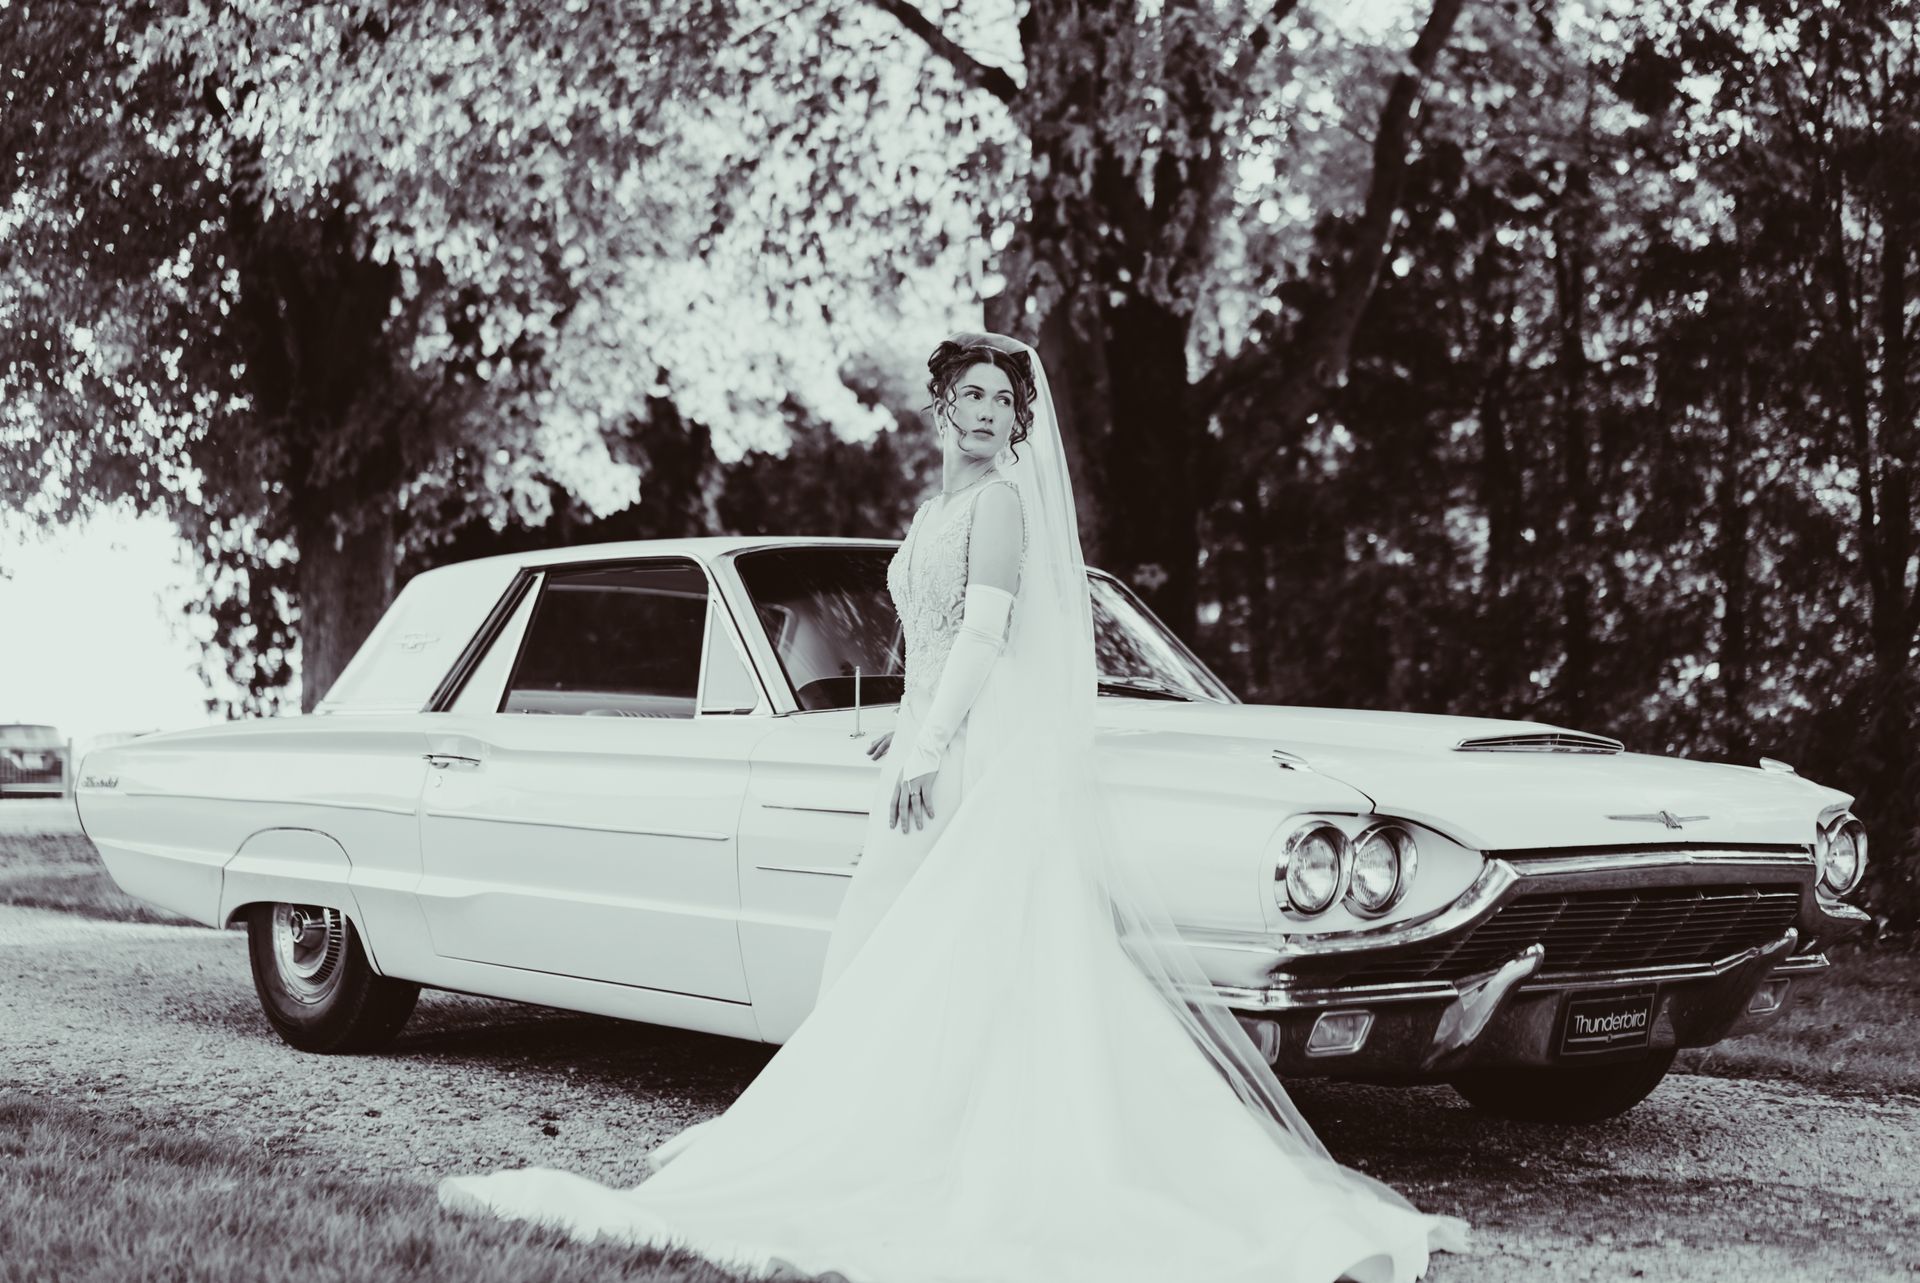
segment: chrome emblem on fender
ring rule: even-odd
[[[1656,813],[1612,815],[1606,817],[1613,820],[1659,822],[1669,829],[1680,829],[1688,822],[1704,821],[1712,818],[1705,815],[1679,816],[1669,811],[1664,810]]]
[[[408,652],[418,652],[439,640],[439,635],[425,632],[413,632],[402,635],[398,643],[401,650]]]

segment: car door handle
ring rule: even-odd
[[[464,770],[474,769],[481,765],[481,759],[451,753],[427,753],[422,755],[431,767],[442,770],[454,767]]]

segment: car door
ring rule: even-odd
[[[740,1002],[748,999],[738,940],[737,827],[752,746],[769,727],[768,707],[699,563],[683,556],[545,568],[443,714],[429,720],[429,769],[421,811],[422,876],[418,896],[437,953],[444,957]]]

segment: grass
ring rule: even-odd
[[[1908,947],[1842,945],[1830,951],[1836,966],[1822,978],[1793,986],[1787,1012],[1762,1032],[1681,1054],[1681,1071],[1725,1077],[1784,1079],[1829,1090],[1920,1093],[1920,994],[1920,952]],[[48,908],[109,920],[162,923],[183,921],[124,895],[107,875],[90,841],[79,835],[0,835],[0,903]]]
[[[184,919],[142,903],[121,891],[106,872],[91,841],[81,835],[0,834],[0,904],[59,910],[93,918],[144,923],[184,923]]]
[[[0,1096],[0,1283],[168,1280],[172,1283],[235,1283],[254,1279],[285,1283],[336,1283],[340,1280],[401,1278],[479,1283],[559,1283],[624,1280],[640,1283],[733,1283],[742,1278],[682,1252],[572,1241],[554,1229],[443,1213],[432,1190],[396,1179],[358,1179],[289,1138],[218,1135],[112,1117],[76,1105]]]
[[[1785,1079],[1829,1090],[1920,1093],[1920,974],[1920,953],[1908,948],[1843,945],[1828,951],[1836,966],[1822,979],[1792,987],[1786,1011],[1763,1031],[1683,1054],[1678,1066],[1685,1071],[1726,1077]]]

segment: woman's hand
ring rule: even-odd
[[[877,760],[885,755],[893,737],[893,731],[887,731],[875,737],[865,749],[870,758]]]
[[[896,785],[889,816],[889,829],[898,824],[904,834],[910,821],[915,829],[922,829],[933,817],[930,799],[933,782],[937,777],[938,771],[929,771],[911,780],[902,779]]]

